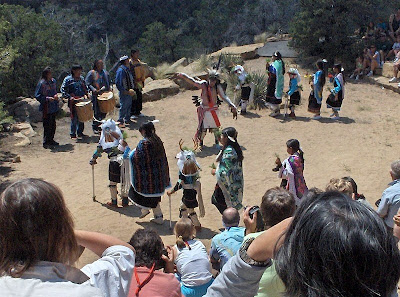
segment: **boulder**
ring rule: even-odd
[[[382,69],[382,76],[389,78],[392,78],[393,76],[393,67],[394,63],[390,62],[385,62]]]
[[[243,60],[248,60],[258,58],[259,56],[257,52],[258,49],[264,46],[264,43],[257,43],[255,44],[251,44],[247,45],[230,47],[226,47],[218,51],[211,54],[209,55],[212,57],[217,57],[221,54],[227,54],[240,55]]]
[[[188,65],[189,63],[188,64],[188,59],[184,57],[180,59],[171,65],[170,67],[173,69],[180,67],[184,67]]]
[[[14,117],[15,120],[21,122],[38,122],[42,121],[42,112],[39,111],[39,102],[35,99],[30,98],[26,98],[24,99],[11,105],[8,109],[9,114]]]
[[[22,147],[30,145],[31,143],[30,139],[26,136],[20,132],[16,132],[18,133],[14,133],[14,136],[18,138],[21,141],[17,143],[13,146],[19,147]]]
[[[175,83],[172,81],[168,79],[164,79],[160,80],[155,80],[148,83],[143,89],[143,102],[155,101],[160,100],[163,98],[177,94],[179,91],[179,86]]]
[[[19,132],[28,137],[32,137],[37,135],[37,134],[33,129],[30,123],[24,122],[20,123],[17,123],[13,124],[12,129],[13,132]]]

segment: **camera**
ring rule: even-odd
[[[252,220],[254,216],[254,213],[258,213],[257,214],[256,231],[259,232],[264,230],[264,224],[261,212],[259,206],[252,206],[249,211],[249,216]]]

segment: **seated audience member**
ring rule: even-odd
[[[384,33],[380,33],[377,37],[377,39],[375,43],[377,49],[380,55],[381,61],[381,67],[383,67],[383,64],[386,59],[387,61],[387,57],[389,53],[393,46],[393,43],[391,39]]]
[[[393,45],[391,49],[388,53],[385,58],[385,60],[388,60],[392,58],[393,57],[395,59],[394,62],[397,62],[398,58],[397,55],[400,51],[400,34],[397,34],[396,38],[396,42]]]
[[[389,34],[393,41],[397,40],[396,39],[395,37],[396,35],[396,34],[400,33],[400,9],[398,9],[395,14],[390,15],[389,20]]]
[[[31,178],[18,181],[12,184],[1,194],[0,202],[0,296],[75,296],[79,297],[100,296],[118,297],[127,296],[135,259],[134,251],[132,246],[118,239],[101,233],[74,230],[73,220],[65,204],[63,196],[59,188],[45,181]],[[87,248],[99,256],[99,260],[85,266],[80,270],[72,266],[78,259],[83,249]]]
[[[277,224],[293,215],[296,209],[295,200],[292,194],[286,190],[281,188],[272,188],[267,191],[262,198],[260,209],[264,224],[264,230],[267,230]],[[273,262],[270,267],[266,269],[260,281],[257,297],[281,297],[285,291],[285,288],[283,283],[277,275]],[[255,233],[257,222],[257,217],[259,213],[255,213],[252,220],[250,217],[249,212],[250,208],[247,208],[244,213],[243,221],[244,221],[246,228],[246,232],[250,232],[244,239],[255,238],[262,234],[263,232]],[[306,195],[310,193],[309,191]]]
[[[400,276],[400,252],[392,235],[377,214],[369,208],[346,197],[338,192],[328,192],[315,197],[305,196],[293,218],[287,219],[272,227],[256,238],[245,240],[239,251],[224,267],[220,274],[209,288],[205,296],[211,296],[228,297],[233,296],[248,297],[253,296],[257,293],[259,282],[266,268],[271,266],[273,257],[278,276],[282,279],[286,289],[284,296],[291,297],[313,297],[317,296],[332,297],[342,296],[351,297],[394,296]]]
[[[240,217],[238,210],[234,208],[227,208],[222,215],[222,222],[225,229],[222,233],[216,235],[212,238],[211,245],[210,256],[210,260],[216,270],[220,270],[231,257],[236,254],[240,247],[243,241],[245,233],[245,228],[239,227]]]
[[[206,292],[208,287],[212,284],[213,280],[211,272],[211,267],[206,249],[202,242],[194,239],[195,229],[190,219],[186,218],[182,218],[175,224],[175,234],[177,239],[176,244],[173,248],[174,260],[176,266],[178,278],[181,284],[181,292],[186,297],[198,297],[203,296]]]
[[[380,54],[375,45],[371,45],[367,51],[366,53],[366,57],[364,60],[364,69],[369,69],[367,76],[373,76],[375,70],[382,67],[382,62]]]
[[[364,55],[362,52],[357,58],[355,62],[356,67],[351,76],[350,77],[351,79],[355,78],[355,80],[359,80],[361,76],[362,78],[363,72]]]
[[[135,248],[136,253],[134,273],[133,273],[128,297],[180,297],[182,296],[179,282],[174,275],[173,253],[171,248],[167,247],[168,256],[163,254],[164,245],[160,236],[153,230],[138,229],[133,235],[129,243]],[[164,267],[164,272],[160,271]]]
[[[369,22],[365,32],[365,36],[364,34],[363,39],[370,40],[375,38],[376,30],[376,28],[374,22],[370,21],[372,22]]]
[[[396,160],[391,165],[391,169],[390,173],[392,180],[387,189],[383,193],[378,207],[377,212],[383,219],[388,229],[393,230],[394,225],[393,218],[397,213],[400,207],[400,160]]]

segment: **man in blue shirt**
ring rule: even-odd
[[[383,192],[377,211],[378,214],[383,218],[385,223],[389,229],[393,230],[394,225],[393,218],[397,213],[400,207],[400,160],[396,160],[391,165],[391,169],[390,174],[393,181],[389,183],[389,187]]]
[[[79,121],[77,114],[76,108],[75,104],[81,101],[83,97],[88,95],[88,94],[84,78],[81,76],[82,72],[82,65],[73,65],[71,69],[71,74],[66,77],[63,82],[61,88],[61,92],[64,98],[68,99],[68,103],[70,108],[71,116],[71,128],[70,135],[71,139],[76,140],[76,139],[80,140],[87,135],[83,135],[84,127],[84,123]]]
[[[118,69],[116,73],[116,78],[115,80],[116,86],[119,91],[120,105],[119,118],[118,120],[120,128],[124,128],[126,123],[130,123],[130,116],[132,103],[132,99],[135,93],[134,88],[134,79],[129,68],[129,56],[124,56],[120,58],[121,65]]]
[[[238,211],[234,208],[227,208],[222,215],[222,220],[225,230],[221,233],[216,235],[212,238],[210,254],[210,259],[211,263],[215,264],[219,264],[220,271],[225,264],[232,256],[236,254],[240,247],[243,241],[245,234],[245,227],[238,227],[240,220],[240,216]]]

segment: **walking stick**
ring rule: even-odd
[[[286,93],[285,95],[286,98],[285,103],[285,109],[284,118],[288,117],[287,116],[288,106],[289,97]]]
[[[172,218],[171,203],[171,197],[172,196],[168,195],[169,199],[169,228],[172,229]]]
[[[94,203],[96,200],[95,191],[95,187],[94,172],[94,165],[92,165],[92,190],[93,195],[92,197]]]

